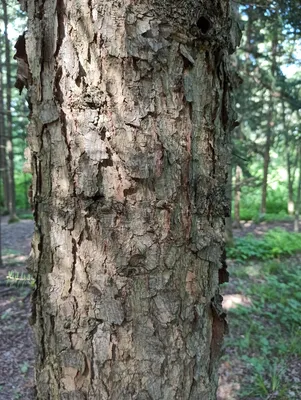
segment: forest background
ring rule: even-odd
[[[241,83],[236,93],[237,126],[234,131],[232,157],[228,167],[228,195],[232,200],[232,218],[227,221],[228,256],[232,280],[225,288],[225,295],[232,320],[232,330],[226,342],[226,349],[221,368],[220,399],[243,398],[298,399],[301,393],[299,374],[301,370],[301,356],[298,342],[301,338],[299,312],[301,299],[298,293],[301,276],[299,253],[301,249],[301,239],[298,233],[301,196],[301,25],[301,13],[300,2],[291,0],[273,1],[255,1],[238,3],[239,21],[244,30],[242,44],[232,59],[232,68],[238,72]],[[32,219],[30,200],[31,175],[23,171],[26,134],[29,110],[26,98],[26,89],[22,90],[22,71],[17,71],[15,42],[26,28],[26,19],[15,0],[1,0],[0,12],[0,213],[12,223],[22,219]],[[0,264],[13,270],[10,249],[5,248],[0,255]],[[30,372],[31,365],[24,360],[19,370],[24,376]],[[249,313],[254,316],[253,321],[245,322]],[[7,319],[7,314],[2,314],[1,319]],[[276,340],[281,335],[283,340]]]

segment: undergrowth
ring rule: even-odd
[[[283,256],[291,255],[301,250],[301,233],[294,233],[288,232],[280,228],[276,228],[271,230],[270,230],[265,234],[263,238],[258,239],[252,234],[248,234],[247,236],[240,238],[236,238],[233,245],[227,249],[227,255],[228,257],[237,261],[244,261],[251,258],[255,258],[261,260],[266,260]]]
[[[33,277],[29,274],[23,273],[21,273],[17,271],[9,271],[7,277],[6,277],[8,286],[9,285],[18,286],[32,286],[34,285],[34,281]]]
[[[301,274],[300,265],[288,265],[278,261],[271,261],[263,263],[252,264],[247,267],[241,265],[236,267],[232,273],[236,288],[241,288],[241,293],[249,299],[249,306],[240,305],[229,310],[230,333],[225,342],[225,348],[231,351],[224,356],[224,360],[231,358],[240,360],[245,370],[242,380],[239,395],[241,399],[273,399],[284,400],[301,398],[301,382],[300,371],[295,372],[291,366],[295,359],[298,365],[301,360],[301,294],[300,290]]]

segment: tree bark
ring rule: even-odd
[[[229,212],[225,194],[227,162],[230,155],[229,132],[233,125],[233,114],[230,107],[231,78],[228,55],[234,51],[239,35],[235,21],[231,21],[230,6],[228,0],[204,1],[191,0],[184,2],[148,0],[141,2],[107,0],[77,1],[29,0],[27,4],[29,23],[26,43],[31,76],[29,84],[32,106],[28,141],[31,149],[33,176],[33,199],[36,228],[32,245],[31,268],[36,280],[32,320],[37,341],[37,399],[79,399],[212,400],[216,398],[218,360],[226,324],[218,288],[224,242],[224,215]]]

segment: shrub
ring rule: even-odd
[[[288,232],[280,228],[276,228],[267,232],[262,239],[256,239],[252,233],[242,238],[235,239],[234,246],[227,249],[227,256],[238,261],[243,261],[252,258],[264,260],[275,258],[280,256],[289,255],[301,250],[301,234]]]

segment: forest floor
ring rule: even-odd
[[[10,272],[26,273],[26,261],[30,251],[30,244],[34,228],[34,224],[32,220],[22,220],[18,223],[8,224],[8,217],[1,217],[1,243],[3,268],[0,268],[0,400],[35,400],[34,371],[33,367],[34,361],[34,355],[33,336],[31,328],[29,324],[30,306],[30,288],[23,286],[12,286],[7,284],[7,277]]]
[[[263,320],[263,332],[256,332],[257,326],[253,325],[246,331],[240,319],[231,314],[231,308],[235,308],[239,304],[247,310],[243,316],[244,320],[250,320],[248,309],[252,303],[253,299],[244,295],[246,286],[261,283],[253,269],[258,270],[258,264],[250,267],[254,273],[250,277],[245,274],[246,265],[237,265],[229,260],[230,273],[234,272],[232,281],[222,289],[224,297],[224,307],[229,311],[230,333],[222,360],[220,371],[220,384],[218,392],[218,400],[258,400],[263,399],[270,400],[275,399],[282,400],[301,400],[301,357],[292,355],[286,359],[286,368],[283,374],[283,366],[277,364],[274,369],[273,363],[269,361],[269,357],[273,358],[273,347],[269,347],[269,340],[264,338],[264,331],[269,329]],[[30,251],[30,242],[34,227],[33,220],[22,220],[18,223],[8,224],[7,217],[1,217],[1,239],[2,257],[4,266],[0,270],[0,400],[35,400],[34,373],[33,369],[34,359],[33,335],[29,324],[30,308],[30,288],[23,286],[7,286],[7,277],[9,272],[26,273],[26,260]],[[293,224],[288,222],[264,222],[257,224],[247,222],[242,225],[242,229],[234,229],[234,236],[239,238],[253,232],[256,237],[262,237],[269,229],[280,227],[288,231],[293,231]],[[263,361],[256,361],[256,351],[251,349],[253,344],[250,338],[253,332],[256,341],[256,334],[263,336]],[[301,259],[295,256],[288,261],[292,265],[301,265]],[[271,376],[267,378],[262,369],[269,369],[271,365]],[[238,358],[237,342],[241,348],[243,356]],[[253,362],[255,368],[254,377],[249,365]],[[301,340],[301,335],[298,336],[300,340],[297,344],[300,354]],[[259,386],[255,391],[246,389]],[[257,317],[251,314],[251,319]]]

